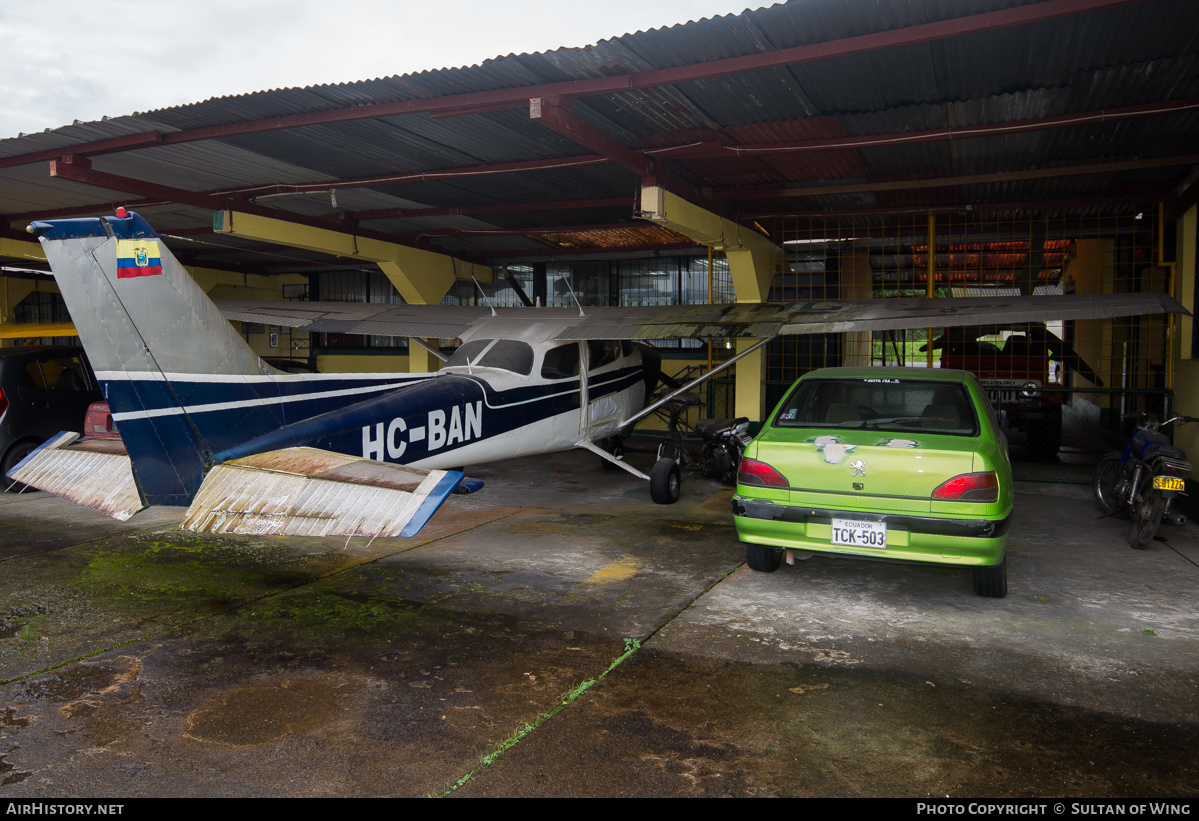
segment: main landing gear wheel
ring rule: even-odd
[[[748,566],[753,570],[760,572],[773,572],[779,568],[783,555],[783,550],[755,544],[746,543],[746,558]]]
[[[618,460],[623,460],[624,456],[623,443],[617,438],[602,441],[601,447],[608,452]],[[607,459],[601,459],[601,464],[604,470],[610,471],[619,470],[618,466]]]
[[[677,462],[668,458],[664,458],[657,461],[650,474],[650,491],[653,502],[660,504],[673,504],[679,499],[681,487],[681,474]]]

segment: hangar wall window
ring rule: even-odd
[[[314,300],[331,301],[403,304],[404,300],[383,272],[359,269],[334,270],[312,274],[310,291]],[[391,353],[407,352],[408,342],[406,337],[333,333],[319,334],[315,346],[320,348],[344,350],[349,349],[385,350]]]
[[[15,323],[66,323],[72,321],[60,294],[34,291],[13,308],[14,319]],[[70,345],[79,345],[79,340],[74,335],[63,337],[44,338],[37,340],[37,344]]]
[[[519,292],[505,275],[505,271],[529,299],[544,291],[544,304],[550,307],[574,307],[576,297],[583,306],[658,306],[733,302],[735,298],[727,260],[717,255],[709,272],[707,258],[679,256],[621,260],[588,260],[546,263],[540,289],[536,267],[527,263],[496,268],[492,282],[477,286],[471,280],[455,282],[441,304],[481,306],[488,303],[501,307],[518,307],[523,305]],[[320,272],[312,275],[310,291],[314,300],[403,304],[403,299],[383,273],[359,268]],[[315,346],[321,349],[386,351],[392,353],[407,352],[407,338],[327,333],[318,335]],[[703,347],[700,340],[651,340],[658,348],[687,349]],[[443,347],[451,340],[442,340]]]

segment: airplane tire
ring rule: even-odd
[[[657,461],[650,474],[650,491],[653,502],[660,504],[673,504],[679,499],[681,488],[681,475],[678,465],[673,459],[664,458]]]
[[[618,439],[604,440],[601,446],[619,460],[623,460],[624,456],[623,443]],[[619,466],[606,459],[601,458],[601,464],[603,469],[607,471],[611,471],[620,470]]]

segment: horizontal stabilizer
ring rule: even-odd
[[[467,495],[481,490],[484,486],[483,480],[471,478],[464,478],[453,491],[457,495]]]
[[[460,471],[422,470],[303,447],[272,451],[227,462],[210,470],[185,516],[182,529],[202,532],[326,536],[414,536],[464,477]]]
[[[145,507],[136,486],[130,460],[121,441],[112,439],[86,440],[73,444],[80,436],[73,432],[62,432],[53,437],[21,461],[9,474],[9,478],[88,507],[122,521],[126,520]]]

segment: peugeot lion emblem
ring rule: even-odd
[[[865,466],[863,461],[859,459],[850,464],[851,472],[851,476],[857,477],[858,476],[865,476]]]

